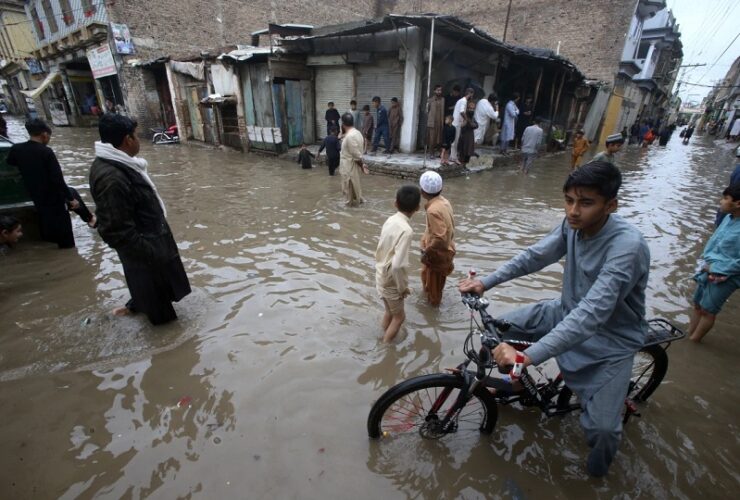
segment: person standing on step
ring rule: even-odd
[[[511,99],[506,105],[504,112],[503,124],[500,135],[500,147],[502,155],[507,155],[510,142],[514,140],[516,123],[519,112],[517,105],[520,99],[520,96],[518,92],[514,92]]]
[[[428,104],[427,125],[427,152],[432,159],[435,155],[435,152],[440,148],[443,142],[443,130],[445,115],[445,110],[444,99],[442,96],[442,86],[437,84],[434,89],[434,93],[429,100]]]
[[[388,113],[390,129],[390,136],[391,140],[390,153],[397,152],[399,151],[400,142],[401,128],[404,119],[403,112],[397,97],[393,97],[391,100],[391,106]]]
[[[390,141],[390,129],[388,112],[382,104],[379,95],[372,98],[372,103],[376,110],[376,114],[375,133],[373,143],[372,152],[373,154],[377,153],[381,137],[382,136],[386,153],[390,153],[391,144]]]

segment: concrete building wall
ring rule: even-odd
[[[280,2],[273,0],[220,0],[213,2],[204,2],[196,0],[178,0],[177,5],[145,0],[125,0],[116,2],[108,7],[112,22],[124,23],[128,25],[137,47],[163,55],[167,53],[186,53],[192,50],[236,44],[250,44],[250,32],[268,27],[268,23],[298,23],[319,26],[363,19],[371,16],[373,0],[338,0],[331,2],[321,2],[314,0],[294,0],[290,2]]]
[[[589,78],[614,83],[626,38],[638,0],[518,0],[513,3],[508,26],[506,41],[513,44],[547,48],[556,50],[560,41],[560,53],[574,63]],[[377,0],[382,4],[384,12],[401,13],[412,13],[416,10],[456,16],[479,27],[495,37],[502,39],[509,0],[391,0]]]
[[[31,51],[36,48],[35,39],[24,11],[6,10],[0,4],[0,59],[5,59],[9,61],[16,59],[22,59],[29,56]]]

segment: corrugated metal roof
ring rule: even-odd
[[[310,35],[294,37],[293,40],[306,40],[345,36],[369,34],[415,26],[430,29],[432,20],[435,19],[435,33],[455,39],[469,46],[482,50],[489,50],[493,48],[514,55],[550,62],[567,68],[581,79],[586,78],[577,67],[567,59],[549,49],[519,46],[508,44],[490,35],[472,24],[454,16],[431,14],[401,15],[392,14],[379,18],[313,28]],[[288,44],[292,40],[285,40]]]
[[[268,55],[278,50],[273,50],[269,47],[240,46],[243,47],[218,56],[218,59],[221,60],[226,57],[230,58],[237,61],[242,61],[247,60],[259,55]]]

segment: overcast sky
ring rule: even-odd
[[[707,63],[702,67],[680,69],[679,79],[692,83],[710,86],[724,77],[735,59],[740,55],[740,37],[735,39],[740,31],[740,1],[736,0],[667,0],[668,9],[672,10],[680,29],[684,55],[682,64]],[[706,87],[684,83],[679,90],[681,99],[700,101],[709,91],[711,87]],[[719,57],[726,48],[726,53]]]

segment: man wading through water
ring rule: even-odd
[[[162,324],[177,318],[172,304],[189,294],[191,290],[176,244],[166,218],[166,210],[164,204],[147,172],[147,161],[136,156],[141,148],[136,132],[137,123],[126,116],[115,114],[106,114],[100,118],[99,125],[100,141],[95,143],[96,157],[92,165],[90,175],[90,189],[97,206],[98,230],[104,241],[117,252],[121,261],[131,298],[125,306],[114,309],[113,314],[122,315],[138,312],[144,312],[152,324]]]

